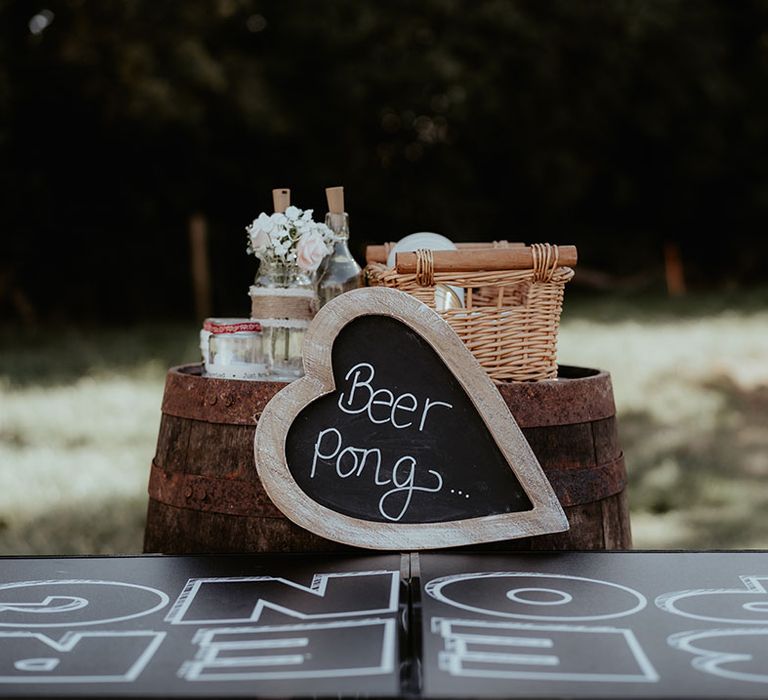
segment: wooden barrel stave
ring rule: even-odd
[[[168,505],[150,499],[148,510],[148,525],[146,536],[145,551],[160,552],[168,554],[213,553],[338,551],[352,549],[346,546],[316,536],[300,528],[284,517],[245,517],[212,512],[201,513],[197,511]]]
[[[628,491],[625,489],[614,496],[601,501],[603,519],[602,520],[605,545],[605,549],[632,549],[631,527],[629,517]]]
[[[284,384],[201,378],[198,365],[169,370],[156,452],[150,479],[150,494],[145,535],[145,551],[171,553],[286,551],[337,551],[351,548],[319,537],[293,524],[275,508],[260,485],[253,458],[254,427],[265,404]],[[562,381],[525,384],[501,384],[500,390],[562,502],[571,526],[569,532],[486,544],[472,549],[628,549],[631,543],[625,486],[626,475],[618,439],[610,378],[606,373],[576,368],[561,368]]]

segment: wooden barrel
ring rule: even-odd
[[[144,545],[145,552],[186,553],[341,550],[351,548],[319,537],[291,523],[271,502],[260,484],[254,463],[253,448],[255,425],[265,405],[284,383],[203,378],[200,364],[172,368],[167,375],[158,443],[149,481],[149,502]],[[482,549],[626,549],[631,547],[624,460],[617,438],[615,407],[609,373],[597,370],[560,366],[558,380],[497,384],[559,498],[571,524],[569,532],[485,545]]]

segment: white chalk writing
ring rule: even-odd
[[[410,455],[401,456],[393,465],[391,471],[382,469],[382,456],[380,448],[343,447],[343,436],[337,428],[327,428],[320,431],[314,446],[310,478],[314,478],[317,473],[318,463],[323,462],[333,464],[337,476],[341,479],[364,476],[368,464],[375,486],[393,486],[379,497],[378,506],[379,513],[388,520],[396,522],[401,520],[408,510],[415,492],[435,493],[442,489],[443,479],[439,472],[433,469],[426,469],[426,473],[431,476],[429,485],[417,483],[418,464],[415,458]]]

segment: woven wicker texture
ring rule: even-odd
[[[557,338],[565,285],[574,275],[572,268],[559,266],[557,246],[546,244],[531,245],[533,255],[532,269],[464,272],[440,272],[433,269],[431,251],[417,251],[417,273],[400,273],[380,263],[370,263],[366,269],[368,283],[373,286],[381,285],[395,288],[410,294],[435,309],[435,286],[442,285],[465,288],[464,308],[438,312],[453,328],[493,380],[500,381],[532,381],[555,378],[557,374]],[[505,247],[504,241],[487,246]]]

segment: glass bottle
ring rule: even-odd
[[[333,298],[345,292],[362,286],[362,269],[352,255],[348,247],[349,231],[349,218],[347,212],[341,213],[327,212],[325,219],[325,224],[334,231],[338,238],[334,245],[333,251],[325,262],[318,285],[318,294],[320,308]]]
[[[302,349],[308,323],[317,308],[317,299],[312,276],[301,270],[295,263],[291,264],[275,260],[261,259],[254,284],[249,291],[252,301],[252,317],[261,323],[265,337],[264,345],[268,350],[270,369],[269,379],[276,381],[290,381],[303,375]]]

